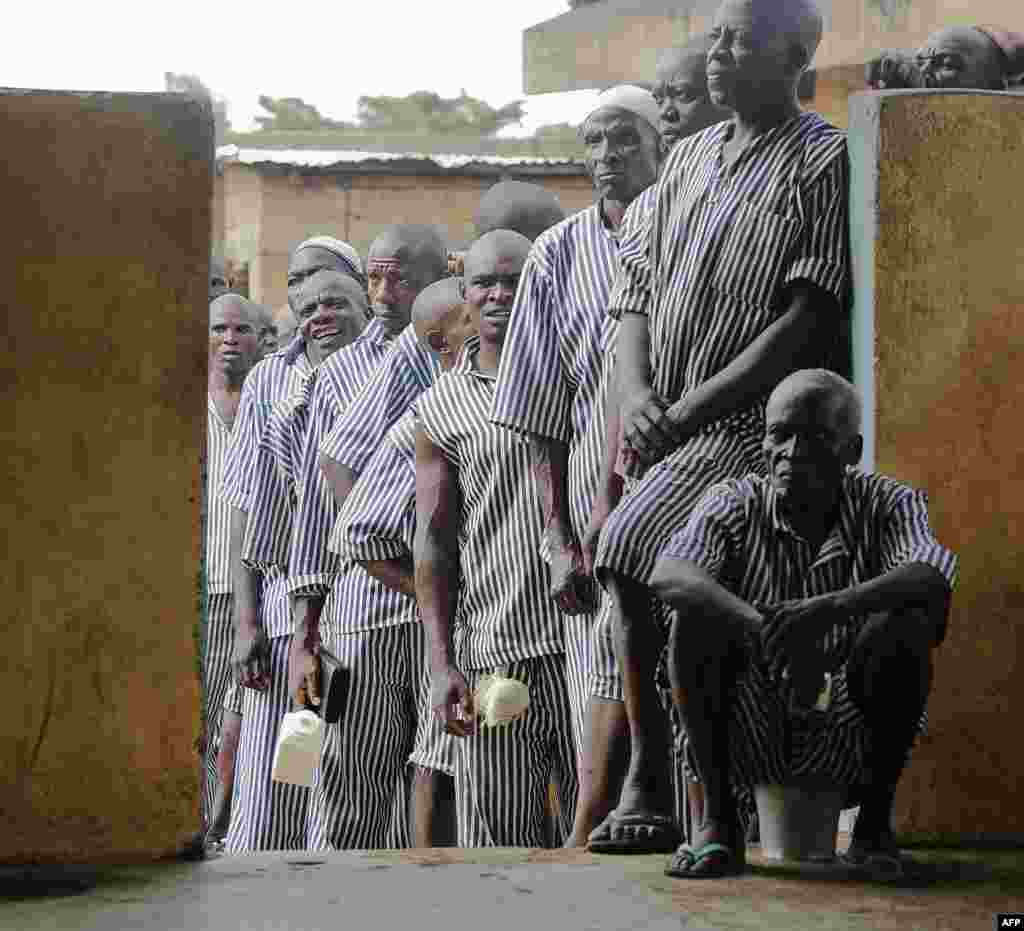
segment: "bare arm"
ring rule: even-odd
[[[358,562],[368,574],[387,587],[402,594],[415,598],[416,594],[412,554],[399,558],[387,560],[363,561]]]
[[[684,616],[689,615],[716,622],[725,622],[738,632],[757,634],[762,624],[762,616],[757,609],[732,593],[703,568],[686,559],[662,557],[657,564],[650,580],[650,585],[658,597]]]
[[[259,690],[265,689],[269,684],[269,644],[264,630],[259,620],[259,586],[256,572],[243,564],[242,551],[247,525],[247,513],[236,508],[231,508],[229,555],[234,598],[234,643],[232,665],[236,678],[242,685]]]
[[[600,534],[608,517],[618,504],[623,492],[623,480],[615,469],[621,447],[620,406],[617,379],[613,377],[607,389],[605,424],[605,442],[601,468],[591,513],[582,543],[582,553],[587,574],[592,574]]]
[[[472,697],[465,679],[456,666],[452,638],[460,577],[458,535],[462,509],[456,469],[420,426],[416,436],[416,476],[417,526],[414,543],[414,567],[415,589],[421,617],[426,630],[431,678],[431,705],[433,713],[444,720],[446,730],[460,737],[472,730]],[[458,718],[456,707],[461,707],[464,720]]]
[[[798,281],[789,288],[788,309],[728,365],[673,405],[669,413],[684,438],[693,435],[705,426],[725,416],[750,406],[767,394],[786,376],[815,361],[818,350],[830,339],[839,316],[834,296],[809,282]]]
[[[322,472],[327,483],[331,490],[339,509],[343,506],[359,477],[348,467],[321,453],[318,460]]]

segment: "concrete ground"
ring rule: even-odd
[[[991,931],[995,912],[1024,911],[1024,851],[980,852],[926,849],[910,852],[917,863],[912,876],[897,887],[867,882],[835,867],[767,867],[752,847],[750,872],[741,878],[703,882],[674,880],[663,876],[664,856],[609,857],[564,850],[431,850],[324,854],[279,853],[219,858],[208,862],[62,871],[8,867],[0,869],[0,927],[5,931],[205,931],[311,931],[364,928],[376,931],[407,927],[411,931],[545,931],[551,927],[563,931],[739,931],[743,929],[790,931],[892,931],[897,928],[930,931]]]

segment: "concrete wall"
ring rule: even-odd
[[[250,261],[250,296],[255,300],[276,307],[286,302],[286,277],[289,254],[296,244],[311,235],[327,233],[351,242],[365,258],[375,237],[389,224],[404,222],[436,223],[445,228],[453,248],[463,248],[473,236],[472,219],[482,194],[497,178],[467,175],[339,174],[262,172],[250,166],[227,163],[223,164],[225,199],[225,255],[237,261]],[[594,190],[586,177],[551,176],[531,179],[555,192],[568,214],[591,204]]]
[[[209,109],[180,96],[2,91],[0,110],[5,166],[0,182],[0,277],[5,283],[6,337],[0,344],[5,401],[0,407],[3,477],[0,493],[4,648],[0,655],[0,862],[150,859],[173,852],[198,826],[195,742],[199,726],[199,688],[194,640],[200,546],[199,461],[204,439],[207,343],[205,322],[210,250],[213,126]]]
[[[1024,613],[1021,555],[1024,550],[1024,473],[1020,425],[1024,402],[1024,244],[1020,225],[1024,204],[1020,167],[1024,160],[1024,96],[967,92],[891,92],[856,95],[851,104],[850,140],[853,169],[853,239],[856,268],[855,371],[874,410],[867,423],[868,457],[876,469],[928,490],[934,530],[960,557],[960,577],[947,640],[938,652],[929,732],[914,756],[898,796],[898,826],[911,836],[1024,840],[1024,801],[1019,791],[1024,749],[1015,727],[1024,716],[1024,679],[1019,675],[1021,619]]]

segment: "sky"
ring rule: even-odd
[[[526,100],[527,120],[504,134],[527,134],[546,122],[580,122],[597,93],[588,91],[527,97],[522,90],[522,30],[570,10],[566,0],[447,0],[429,5],[413,0],[338,0],[324,5],[239,3],[234,0],[175,0],[157,5],[148,1],[96,0],[87,3],[58,0],[52,3],[9,4],[4,14],[5,49],[0,70],[0,85],[29,88],[122,91],[163,91],[165,71],[196,73],[216,95],[227,99],[233,129],[256,128],[252,118],[261,113],[257,96],[300,97],[331,119],[354,119],[359,95],[404,95],[417,90],[432,90],[448,98],[463,90],[497,107],[517,99]]]

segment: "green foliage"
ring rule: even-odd
[[[360,128],[380,132],[465,133],[492,136],[504,127],[520,123],[524,115],[522,101],[515,101],[497,109],[486,102],[468,95],[464,89],[456,98],[442,98],[439,94],[428,91],[418,91],[403,97],[379,96],[361,96],[358,103],[358,120]]]
[[[354,124],[329,119],[321,115],[316,107],[296,97],[276,98],[261,94],[258,98],[258,104],[270,115],[255,117],[261,131],[316,131],[352,128]]]

